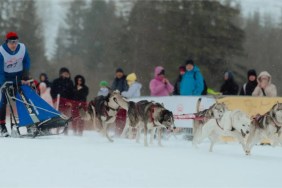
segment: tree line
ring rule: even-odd
[[[32,61],[32,75],[36,77],[42,72],[47,72],[53,78],[57,77],[59,68],[63,66],[70,68],[72,74],[84,74],[93,97],[98,89],[99,82],[102,80],[113,81],[115,69],[121,67],[128,73],[135,72],[143,86],[142,95],[149,95],[149,82],[153,77],[153,70],[155,66],[161,65],[166,68],[166,73],[170,81],[174,82],[178,74],[178,68],[188,58],[193,58],[196,64],[200,67],[209,87],[217,90],[223,81],[223,72],[230,69],[234,72],[236,81],[241,84],[246,80],[247,69],[254,68],[258,71],[267,70],[272,74],[274,83],[278,85],[278,92],[282,91],[278,84],[281,74],[279,74],[282,44],[280,41],[282,33],[282,17],[281,24],[274,24],[270,15],[260,15],[257,11],[246,18],[242,16],[240,4],[234,6],[230,0],[222,2],[216,1],[185,1],[161,0],[157,1],[125,0],[119,1],[125,5],[131,4],[130,13],[124,14],[118,10],[117,2],[100,0],[84,1],[70,1],[65,21],[68,27],[61,27],[58,34],[56,55],[49,62],[44,55],[44,46],[42,34],[42,26],[36,14],[35,0],[23,1],[8,0],[0,4],[1,11],[0,18],[0,31],[3,39],[6,31],[13,30],[18,32],[22,40],[29,49]]]

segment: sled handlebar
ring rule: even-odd
[[[6,87],[6,85],[12,84],[11,85],[14,83],[11,81],[5,81],[7,82],[3,82],[5,83],[1,86],[0,91],[2,91],[2,89]]]

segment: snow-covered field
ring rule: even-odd
[[[208,152],[209,141],[202,143],[199,148],[195,149],[191,146],[191,142],[183,140],[181,136],[164,141],[164,147],[158,147],[157,144],[146,148],[141,144],[137,144],[134,140],[115,138],[115,143],[110,143],[98,133],[88,131],[82,137],[70,136],[52,136],[33,139],[23,138],[1,138],[0,141],[1,148],[0,173],[1,180],[0,187],[96,187],[197,187],[281,187],[282,183],[281,173],[282,159],[282,151],[281,147],[273,148],[269,146],[255,146],[252,156],[245,156],[240,145],[236,143],[222,144],[216,145],[213,153]]]

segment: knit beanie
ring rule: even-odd
[[[129,74],[126,78],[126,80],[131,81],[136,81],[137,79],[137,77],[135,73],[133,73]]]
[[[249,70],[247,74],[248,78],[251,76],[253,76],[257,77],[256,71],[254,69],[250,69],[252,70]]]
[[[8,32],[6,35],[6,40],[17,40],[19,38],[16,32]]]
[[[109,85],[107,81],[102,81],[99,83],[100,87],[108,87],[108,85]]]
[[[189,64],[194,65],[194,61],[192,59],[188,59],[188,61],[187,59],[185,64],[188,65]]]
[[[124,73],[123,69],[121,68],[117,68],[116,71],[117,74],[119,72]]]
[[[59,72],[60,75],[65,72],[70,73],[68,69],[66,67],[62,67]]]

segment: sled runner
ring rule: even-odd
[[[11,82],[5,82],[1,88],[1,93],[6,96],[8,107],[9,105],[10,111],[11,135],[13,137],[25,137],[23,136],[33,137],[49,135],[54,135],[61,134],[67,129],[69,120],[72,118],[67,117],[58,111],[56,110],[45,101],[28,85],[16,86]],[[13,108],[13,104],[16,108],[17,116]],[[58,130],[54,131],[55,127]]]

